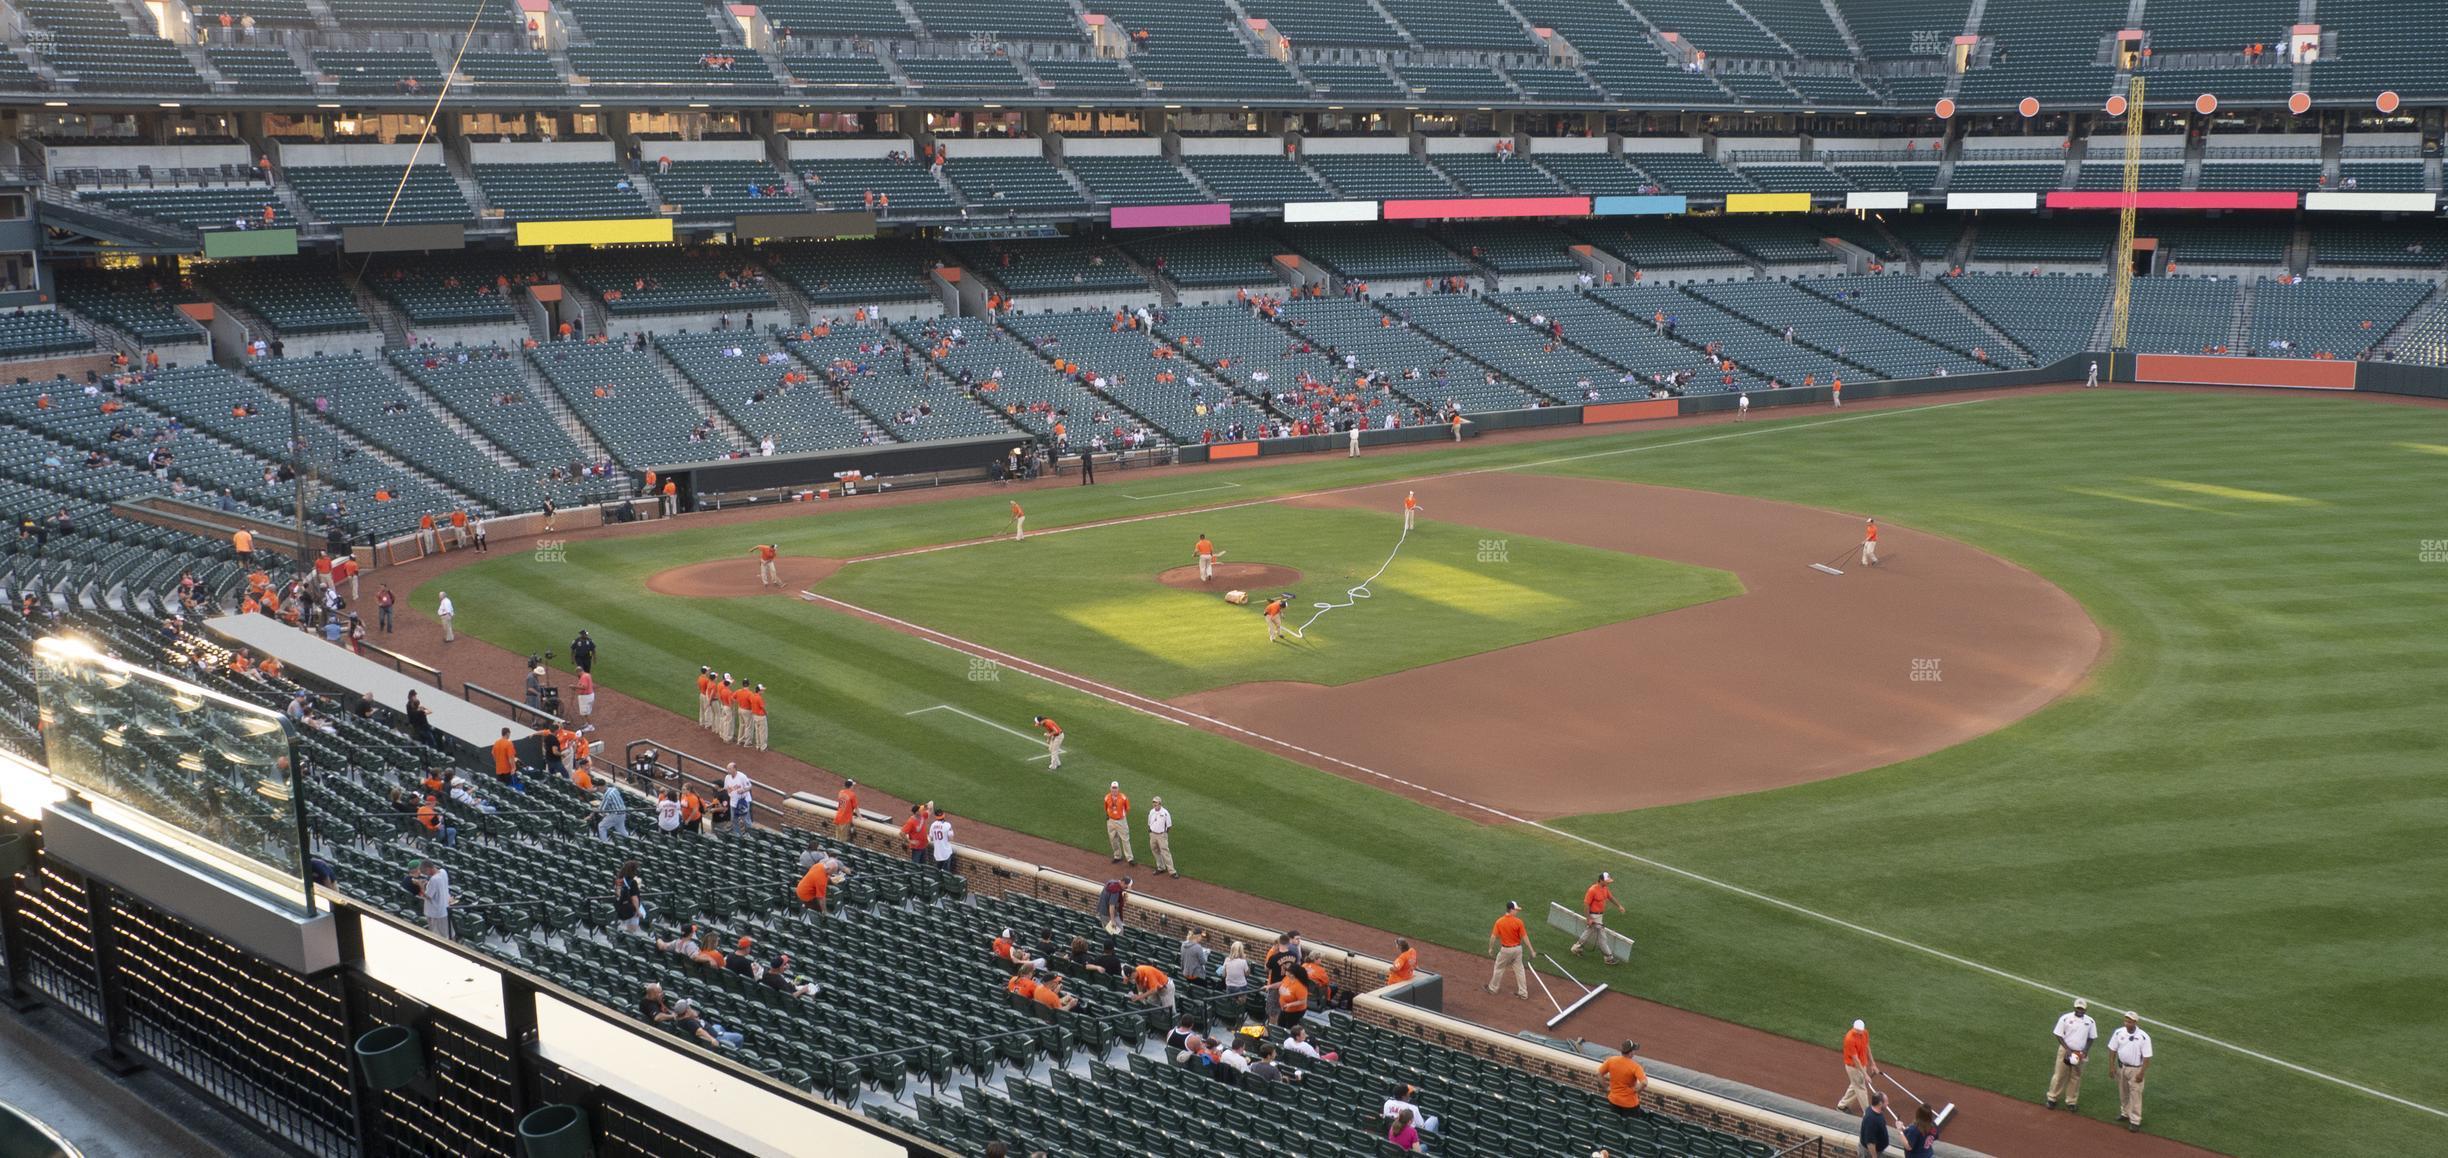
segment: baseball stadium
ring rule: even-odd
[[[1623,1158],[2448,1154],[2448,786],[2440,781],[2448,590],[2448,229],[2441,198],[2448,81],[2424,7],[2390,0],[1322,0],[265,0],[0,0],[0,489],[15,530],[0,566],[0,1152],[35,1155]]]

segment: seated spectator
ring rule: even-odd
[[[1303,1075],[1298,1071],[1279,1063],[1279,1049],[1274,1043],[1267,1043],[1260,1047],[1258,1058],[1249,1064],[1247,1075],[1252,1081],[1263,1084],[1282,1081],[1297,1082],[1303,1080]]]
[[[1399,1151],[1414,1152],[1421,1150],[1421,1133],[1414,1125],[1414,1112],[1408,1109],[1404,1109],[1395,1114],[1387,1135],[1387,1143]]]
[[[690,1000],[682,999],[674,1008],[675,1016],[671,1024],[684,1035],[693,1037],[704,1044],[725,1048],[737,1048],[744,1038],[741,1034],[727,1030],[704,1015]]]
[[[674,1020],[676,1015],[665,995],[661,984],[651,982],[645,985],[639,1004],[640,1017],[652,1022],[667,1023]]]
[[[1396,1119],[1415,1124],[1422,1133],[1435,1133],[1440,1121],[1436,1116],[1423,1114],[1415,1103],[1419,1089],[1414,1085],[1404,1084],[1396,1087],[1387,1099],[1380,1115],[1388,1119]]]
[[[1054,974],[1037,984],[1032,1000],[1045,1007],[1066,1012],[1077,1008],[1080,1000],[1075,996],[1063,991],[1064,975]]]
[[[690,923],[680,935],[668,941],[660,940],[656,941],[656,949],[686,958],[694,958],[700,951],[698,940],[698,926]]]
[[[783,953],[777,956],[773,962],[765,967],[758,981],[768,988],[795,996],[812,997],[819,991],[819,987],[810,980],[792,975],[793,961],[789,954]]]

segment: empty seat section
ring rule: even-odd
[[[1415,227],[1388,225],[1288,227],[1281,236],[1297,250],[1347,278],[1412,280],[1446,277],[1468,273],[1468,262]]]
[[[302,358],[256,359],[246,369],[292,399],[328,417],[330,421],[421,470],[477,498],[495,510],[535,509],[544,496],[536,469],[507,470],[461,434],[444,425],[425,402],[400,385],[373,360],[353,355]]]
[[[254,184],[186,188],[164,187],[79,190],[78,198],[204,230],[236,228],[241,221],[249,228],[267,227],[286,228],[296,225],[295,218],[267,185]],[[274,210],[268,224],[262,213],[266,205]]]
[[[771,439],[778,454],[844,448],[872,441],[855,413],[838,404],[824,384],[796,380],[808,369],[785,351],[772,333],[734,330],[658,335],[655,345],[724,413],[753,439]]]
[[[947,212],[955,207],[951,193],[929,172],[928,167],[912,160],[862,159],[804,159],[791,162],[794,170],[800,175],[807,196],[821,209],[842,210],[877,208],[880,216]],[[870,205],[869,194],[882,198],[885,204]]]
[[[1569,192],[1563,185],[1542,169],[1519,157],[1500,158],[1490,153],[1437,153],[1431,157],[1432,164],[1468,193],[1484,196],[1552,196]]]
[[[923,95],[931,93],[1017,93],[1032,87],[1008,58],[990,56],[954,57],[903,56],[895,62],[916,91]]]
[[[1557,176],[1573,192],[1597,196],[1638,194],[1651,183],[1647,175],[1627,164],[1622,157],[1603,153],[1540,153],[1534,155],[1535,163]]]
[[[2088,214],[2060,216],[2052,219],[1991,213],[1978,216],[1971,258],[1976,261],[2036,262],[2094,264],[2104,260],[2117,229],[2112,217]]]
[[[2128,348],[2138,353],[2202,353],[2227,348],[2240,283],[2230,278],[2148,277],[2134,279],[2128,326]]]
[[[2316,160],[2298,161],[2205,161],[2200,169],[2199,189],[2206,191],[2220,190],[2308,192],[2322,189],[2322,165]]]
[[[1292,158],[1260,152],[1256,154],[1197,154],[1184,156],[1185,165],[1222,198],[1233,203],[1259,203],[1323,199],[1334,196],[1312,173]]]
[[[859,53],[788,57],[787,66],[808,95],[829,97],[896,96],[903,91],[901,84],[875,56]]]
[[[1141,91],[1138,84],[1121,62],[1096,59],[1044,59],[1030,61],[1030,68],[1045,87],[1055,96],[1136,96]]]
[[[1639,0],[1631,5],[1659,29],[1677,33],[1689,43],[1712,56],[1790,58],[1792,54],[1724,0]]]
[[[1618,286],[1594,291],[1594,296],[1636,321],[1649,321],[1653,334],[1663,333],[1700,348],[1715,344],[1720,354],[1738,363],[1738,369],[1710,372],[1705,362],[1690,381],[1686,393],[1717,393],[1744,387],[1744,368],[1780,386],[1827,385],[1837,375],[1863,375],[1862,371],[1810,346],[1788,343],[1736,314],[1670,286]]]
[[[1714,75],[1718,82],[1746,104],[1788,105],[1800,102],[1800,94],[1774,74],[1719,70]]]
[[[1984,10],[1979,31],[1993,46],[1988,62],[1964,73],[1958,99],[1966,106],[2005,107],[2031,96],[2051,105],[2078,105],[2094,109],[2109,96],[2116,69],[2100,61],[2102,37],[2123,28],[2129,6],[2122,0],[2065,0],[2051,4],[2012,4]],[[1962,29],[1958,26],[1941,30],[1949,41]]]
[[[466,76],[475,81],[477,93],[500,95],[533,94],[543,95],[560,93],[566,85],[549,55],[532,52],[487,52],[469,51],[459,58],[459,68]]]
[[[1570,291],[1538,291],[1497,294],[1486,300],[1523,319],[1544,316],[1562,323],[1567,340],[1628,371],[1631,381],[1623,373],[1593,384],[1574,401],[1612,402],[1645,399],[1666,380],[1688,373],[1692,393],[1708,393],[1726,389],[1723,370],[1712,367],[1703,349],[1661,332],[1655,325],[1641,319],[1633,319],[1585,295]],[[1734,370],[1735,389],[1764,388],[1765,382],[1748,371]]]
[[[2203,263],[2246,264],[2274,268],[2282,263],[2293,237],[2293,223],[2283,215],[2271,213],[2230,214],[2216,219],[2194,216],[2143,218],[2137,222],[2137,237],[2156,238],[2172,263],[2181,266]]]
[[[387,166],[287,167],[283,175],[313,215],[333,224],[353,225],[468,222],[477,216],[453,176],[439,163],[417,165],[404,170]]]
[[[1797,192],[1841,196],[1854,187],[1828,165],[1804,162],[1798,163],[1744,164],[1739,172],[1762,190],[1773,192]]]
[[[992,157],[963,156],[958,141],[948,143],[950,157],[943,172],[978,211],[983,213],[1038,212],[1078,209],[1084,205],[1084,198],[1049,160],[1042,156]]]
[[[1062,0],[910,0],[910,6],[930,33],[943,38],[967,38],[977,34],[1037,39],[1086,40],[1078,15]]]
[[[56,271],[56,288],[62,305],[83,315],[116,327],[147,343],[197,340],[205,336],[202,327],[178,308],[202,299],[175,278],[144,271],[118,272],[65,268]]]
[[[218,46],[207,49],[207,57],[216,72],[234,83],[240,93],[302,93],[311,91],[312,83],[289,53],[282,49]]]
[[[528,357],[553,385],[573,413],[622,465],[634,471],[677,463],[701,461],[721,457],[736,449],[717,431],[706,430],[703,415],[668,380],[652,355],[621,345],[555,342],[528,351]]]
[[[525,359],[516,351],[489,346],[470,350],[425,349],[388,351],[390,364],[416,382],[453,413],[527,466],[564,469],[590,461],[554,416],[545,399],[537,397],[523,370]],[[619,485],[615,480],[601,480],[605,489]]]
[[[1382,375],[1395,393],[1433,412],[1454,403],[1467,412],[1529,408],[1539,396],[1497,370],[1463,356],[1406,327],[1392,324],[1388,315],[1368,303],[1347,298],[1299,299],[1283,305],[1280,317],[1310,343],[1350,357],[1354,370],[1371,374],[1373,385]]]
[[[1146,289],[1146,281],[1116,250],[1104,245],[1088,245],[1070,241],[1025,239],[962,244],[952,248],[964,265],[1018,293],[1061,293]]]
[[[1451,66],[1397,65],[1394,70],[1412,99],[1442,101],[1511,102],[1520,99],[1502,77],[1492,69]]]
[[[797,197],[789,191],[782,176],[763,160],[694,160],[672,162],[668,172],[658,170],[651,179],[665,202],[677,206],[685,216],[731,216],[744,213],[797,212],[802,206]],[[653,142],[641,142],[641,149],[653,149]]]
[[[2341,281],[2306,280],[2289,283],[2263,281],[2254,285],[2247,340],[2252,352],[2264,356],[2356,358],[2373,347],[2434,291],[2432,283],[2416,281]]]
[[[761,6],[769,21],[779,29],[787,29],[794,39],[830,36],[903,38],[913,35],[911,27],[893,0],[769,0]],[[798,61],[793,60],[792,72],[799,73]]]
[[[1455,196],[1456,189],[1424,161],[1407,153],[1309,153],[1306,158],[1311,167],[1346,196],[1360,198],[1443,198]]]
[[[351,290],[329,264],[299,259],[284,261],[261,260],[215,263],[199,268],[198,279],[205,288],[262,318],[282,334],[368,330],[369,341],[375,337]]]
[[[1400,300],[1389,307],[1414,327],[1486,364],[1501,367],[1507,376],[1547,398],[1567,405],[1613,395],[1626,369],[1600,360],[1573,345],[1581,328],[1534,307],[1527,309],[1463,295],[1424,295]],[[1624,320],[1618,317],[1610,324],[1620,326]]]
[[[515,220],[578,220],[632,218],[649,215],[654,209],[621,167],[607,160],[592,162],[560,162],[536,164],[491,163],[474,166],[472,171],[487,204]]]
[[[1399,99],[1407,95],[1405,86],[1383,67],[1373,64],[1316,64],[1303,66],[1302,71],[1320,95],[1339,100],[1366,98]]]
[[[1424,48],[1490,51],[1532,51],[1537,47],[1523,23],[1503,6],[1476,3],[1471,0],[1382,0],[1383,6]]]
[[[1631,265],[1634,269],[1721,266],[1743,265],[1745,259],[1722,244],[1683,223],[1663,220],[1606,222],[1594,221],[1569,225],[1571,231]]]
[[[1606,100],[1606,93],[1581,72],[1573,69],[1526,66],[1508,67],[1504,72],[1530,101],[1546,103],[1600,102]]]
[[[336,81],[340,92],[347,95],[398,95],[410,91],[407,81],[415,81],[415,91],[430,94],[438,92],[442,81],[442,67],[431,51],[322,49],[313,53],[313,60],[320,73]]]
[[[1203,203],[1212,200],[1171,162],[1161,157],[1079,156],[1068,158],[1066,164],[1097,200],[1126,205],[1149,205]]]
[[[1374,5],[1353,0],[1244,0],[1242,7],[1250,16],[1268,21],[1273,29],[1298,46],[1350,46],[1390,49],[1408,48],[1402,32],[1389,23]]]
[[[477,32],[515,33],[518,29],[517,7],[510,5],[485,5],[480,12],[456,0],[325,0],[325,5],[340,24],[347,27],[425,29],[442,28],[459,29],[467,27],[471,19],[477,21]]]
[[[14,31],[54,73],[65,86],[79,92],[192,92],[204,89],[203,81],[175,44],[156,36],[134,34],[120,12],[104,0],[22,0],[14,10],[28,28]],[[42,35],[23,35],[38,30]]]
[[[1235,18],[1221,0],[1103,0],[1096,8],[1135,36],[1144,32],[1131,58],[1132,67],[1152,85],[1160,85],[1167,100],[1186,97],[1302,99],[1310,95],[1283,63],[1258,55],[1233,32]]]
[[[1986,366],[2004,368],[2027,363],[2025,358],[1985,330],[1959,301],[1930,280],[1904,276],[1855,276],[1815,279],[1798,283],[1802,288],[1846,307],[1966,355],[1987,354]]]
[[[398,308],[413,325],[425,326],[448,324],[510,324],[522,320],[514,311],[531,286],[554,280],[548,263],[522,253],[480,254],[473,251],[459,254],[381,255],[363,266],[366,286]]]
[[[1821,242],[1831,231],[1821,225],[1822,218],[1813,216],[1779,217],[1727,217],[1706,221],[1698,227],[1731,248],[1770,264],[1832,261],[1834,257]]]
[[[1890,378],[1925,377],[1938,373],[1973,373],[1984,368],[1967,356],[1889,327],[1801,289],[1791,283],[1756,280],[1689,287],[1689,291],[1780,336],[1790,326],[1794,345],[1808,346]]]
[[[1981,161],[1967,158],[1957,160],[1948,188],[1954,192],[2044,192],[2059,188],[2063,181],[2066,165],[2061,161]]]
[[[748,94],[776,92],[779,88],[763,57],[753,50],[726,45],[716,30],[711,10],[690,0],[569,0],[562,8],[582,30],[587,43],[567,49],[571,71],[589,81],[591,91],[707,94],[730,90]]]
[[[1758,187],[1745,177],[1711,159],[1695,153],[1627,152],[1623,159],[1646,173],[1667,192],[1698,196],[1720,196],[1729,192],[1753,191]]]
[[[66,316],[51,310],[0,315],[0,357],[20,357],[94,350],[94,340],[72,326]]]
[[[608,313],[622,315],[670,312],[711,313],[775,308],[776,302],[763,274],[729,251],[713,251],[701,256],[678,257],[669,246],[610,246],[595,248],[568,260],[566,267],[572,280],[601,297]]]
[[[2075,187],[2084,190],[2122,190],[2125,167],[2122,158],[2095,159],[2089,156],[2078,168]],[[2136,165],[2138,190],[2182,190],[2184,179],[2184,164],[2180,161],[2158,161],[2146,160]]]
[[[1871,105],[1888,103],[1886,97],[1853,76],[1837,74],[1812,74],[1790,73],[1780,76],[1783,82],[1811,104],[1840,108],[1860,108]]]
[[[1452,226],[1444,240],[1449,247],[1502,274],[1571,273],[1581,268],[1569,251],[1580,239],[1552,226],[1532,223],[1496,223]]]
[[[1272,259],[1288,248],[1269,237],[1234,228],[1171,232],[1135,233],[1122,239],[1123,246],[1160,277],[1184,288],[1243,286],[1279,286]]]
[[[2378,192],[2418,192],[2427,190],[2425,167],[2418,161],[2348,160],[2340,162],[2337,188]]]
[[[1968,274],[1944,279],[1940,284],[2030,353],[2042,364],[2090,348],[2108,303],[2109,281],[2101,277]]]
[[[856,306],[929,300],[928,255],[896,241],[854,241],[779,243],[765,248],[761,262],[771,273],[782,278],[811,303],[820,306]]]

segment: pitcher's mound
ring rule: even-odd
[[[1219,593],[1231,589],[1287,589],[1301,581],[1302,573],[1295,569],[1270,564],[1219,562],[1213,567],[1213,579],[1201,582],[1196,564],[1166,570],[1157,577],[1162,585],[1183,590],[1212,590]]]
[[[845,561],[833,558],[781,556],[777,561],[781,582],[779,586],[760,584],[758,559],[744,551],[738,559],[721,559],[667,569],[647,577],[648,590],[658,594],[688,597],[735,597],[765,595],[794,595],[837,572]]]

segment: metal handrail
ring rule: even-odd
[[[521,717],[521,713],[534,717],[538,721],[555,725],[563,724],[563,718],[527,704],[521,700],[511,698],[471,682],[462,681],[462,698],[472,703],[480,696],[508,707],[511,719],[521,723],[531,722]]]
[[[360,644],[361,653],[370,653],[391,663],[395,670],[406,674],[411,667],[433,682],[437,688],[446,688],[441,670],[422,663],[412,658],[371,643]]]

